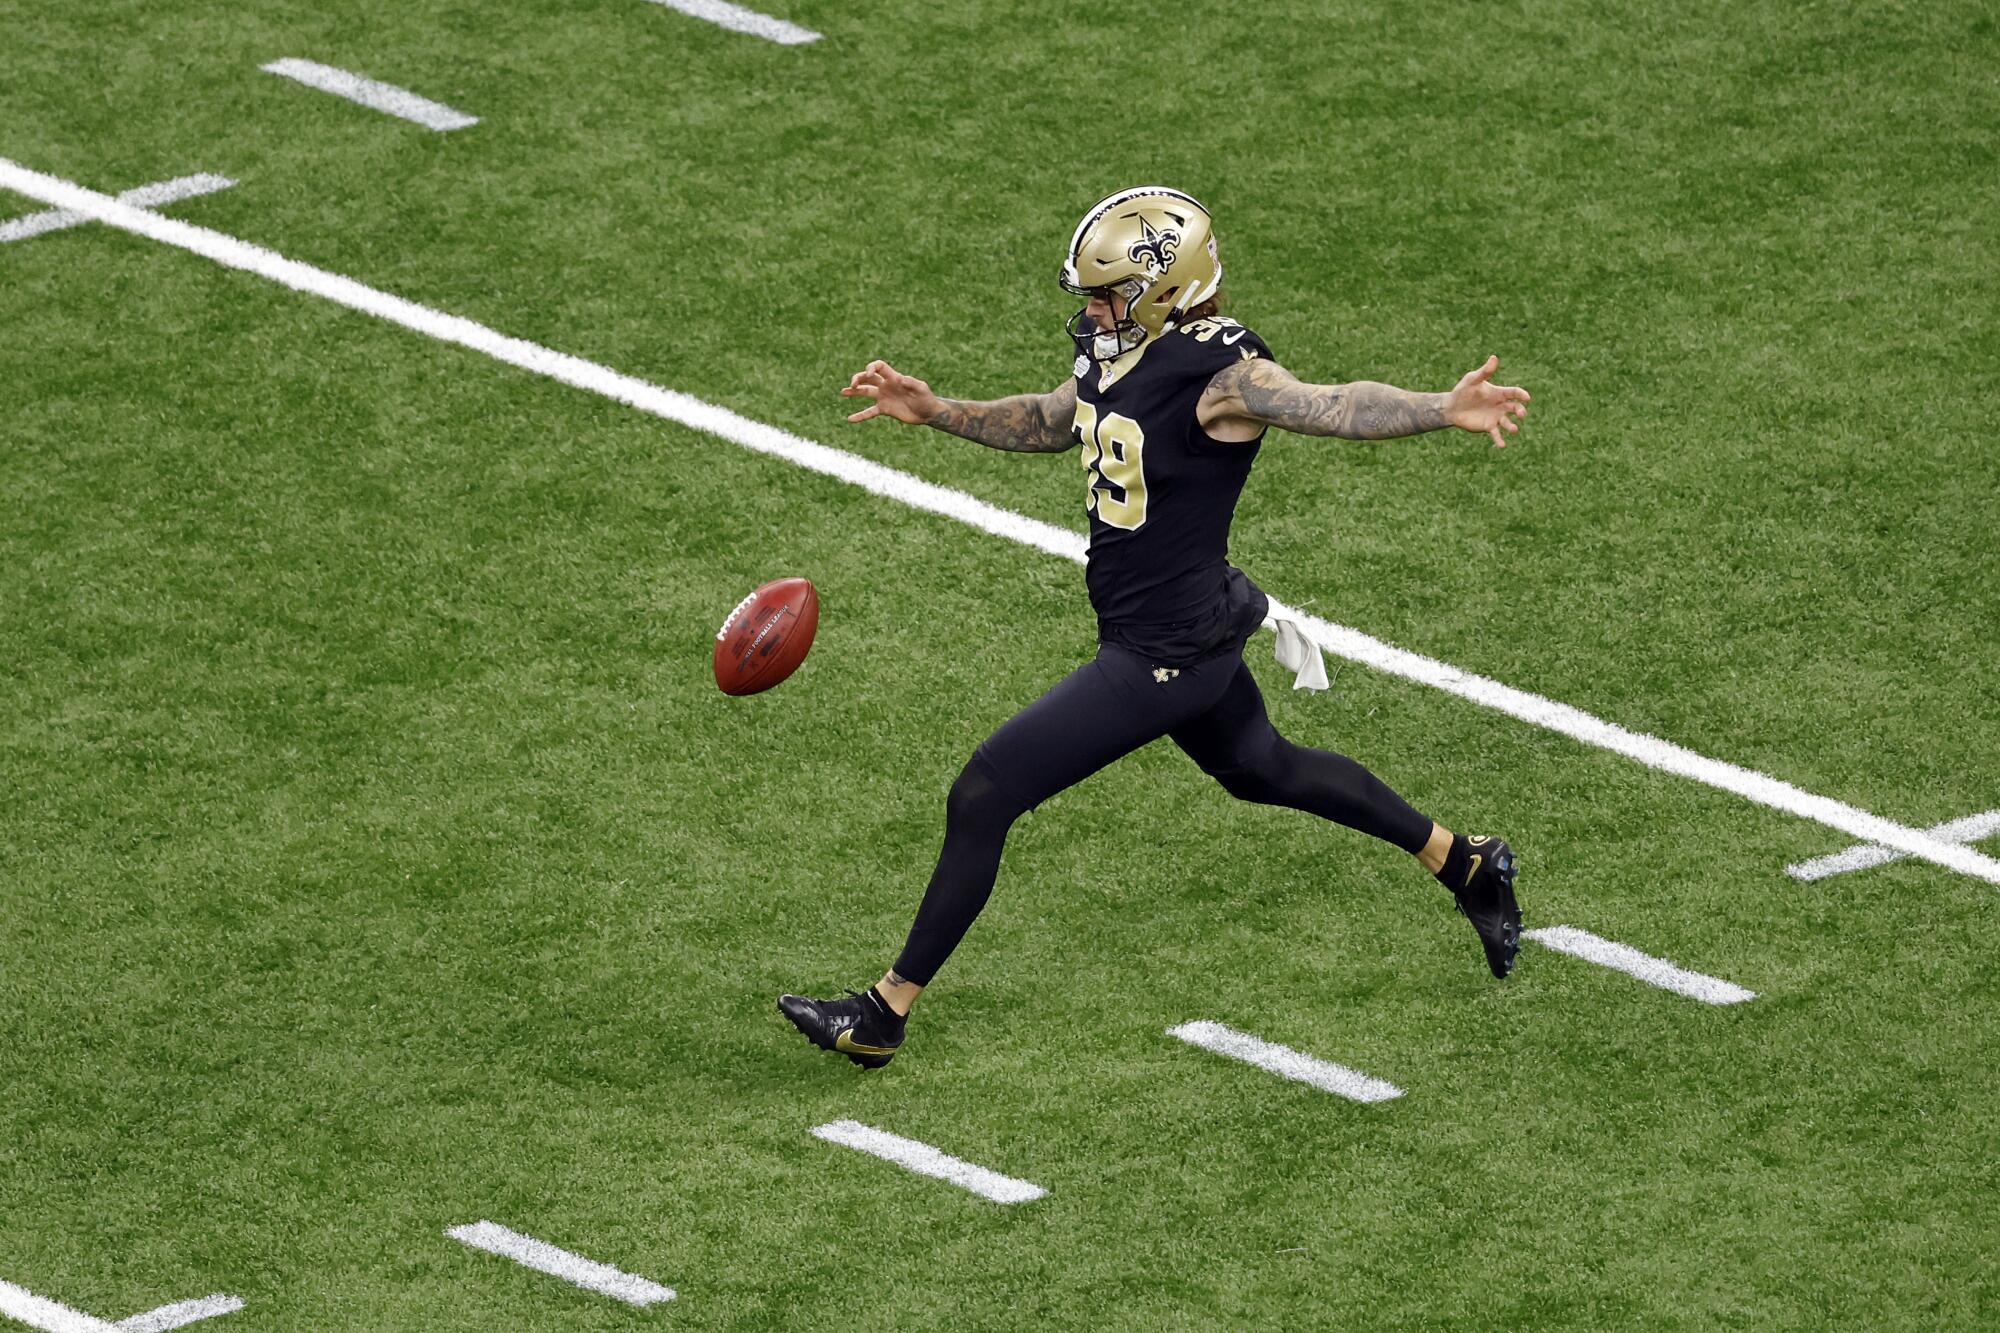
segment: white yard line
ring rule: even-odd
[[[144,208],[149,208],[231,188],[236,182],[228,178],[210,174],[195,174],[149,184],[122,192],[115,197],[122,203]],[[62,209],[53,209],[26,215],[0,224],[0,243],[13,242],[88,223],[91,219],[82,214]]]
[[[116,1326],[36,1294],[0,1279],[0,1315],[48,1333],[116,1333]]]
[[[1906,858],[1906,853],[1871,844],[1860,844],[1846,850],[1786,866],[1787,873],[1800,880],[1813,881],[1834,875],[1885,864]],[[1922,832],[1943,842],[1967,844],[2000,834],[2000,810],[1991,810],[1932,826]]]
[[[1328,652],[1444,691],[1654,768],[1735,794],[1755,803],[1789,813],[1992,883],[2000,885],[2000,861],[1762,773],[1702,755],[1655,736],[1634,732],[1565,704],[1523,691],[1390,645],[1361,632],[1293,610],[1272,599],[1271,617],[1292,619]]]
[[[830,476],[891,499],[1081,564],[1086,546],[1083,534],[1023,516],[869,460],[790,434],[712,404],[403,299],[229,236],[121,203],[103,194],[0,158],[0,186],[236,269],[246,271],[683,425]],[[1637,761],[1999,885],[2000,861],[1751,770],[1708,758],[1656,737],[1635,733],[1573,708],[1384,643],[1359,631],[1292,610],[1273,600],[1272,617],[1292,619],[1329,652],[1441,690]]]
[[[440,132],[465,128],[479,123],[477,118],[398,87],[363,77],[347,71],[303,59],[283,58],[260,66],[263,70],[289,78],[305,85]]]
[[[710,22],[729,30],[757,36],[779,44],[798,45],[818,41],[821,33],[721,0],[649,0],[654,3],[692,17]]]
[[[217,1293],[207,1297],[171,1304],[121,1320],[114,1326],[124,1333],[161,1333],[242,1309],[245,1303],[239,1298],[225,1293]]]
[[[675,1299],[675,1291],[649,1280],[588,1259],[489,1221],[484,1220],[446,1230],[445,1234],[469,1246],[514,1260],[518,1263],[640,1308]]]
[[[923,1175],[943,1180],[998,1203],[1007,1204],[1031,1201],[1043,1197],[1047,1191],[1032,1183],[1004,1175],[946,1154],[932,1146],[850,1120],[842,1120],[815,1127],[811,1132],[820,1139],[864,1152]]]
[[[1647,983],[1713,1005],[1737,1004],[1755,998],[1756,993],[1733,983],[1685,969],[1627,946],[1570,926],[1555,926],[1524,931],[1523,936],[1553,949],[1632,976]]]
[[[1339,1064],[1324,1060],[1215,1022],[1195,1021],[1167,1030],[1167,1034],[1190,1044],[1255,1066],[1284,1078],[1303,1083],[1357,1102],[1373,1103],[1404,1096],[1403,1088]]]

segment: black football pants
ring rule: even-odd
[[[1122,756],[1164,735],[1168,737],[1238,799],[1300,809],[1383,839],[1414,854],[1427,842],[1432,823],[1360,764],[1340,754],[1297,746],[1280,737],[1268,719],[1260,692],[1239,650],[1173,672],[1107,643],[1094,659],[1066,677],[982,743],[949,790],[944,847],[894,971],[908,981],[928,985],[990,897],[1008,829],[1019,816]]]

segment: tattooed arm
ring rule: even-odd
[[[942,399],[933,393],[926,382],[899,372],[879,359],[852,377],[849,385],[841,390],[842,395],[871,397],[875,402],[848,417],[849,422],[861,422],[882,414],[910,424],[924,424],[994,448],[1020,452],[1059,452],[1075,443],[1072,428],[1076,399],[1076,380],[1069,379],[1051,393],[1017,395],[997,400],[978,402]]]
[[[1417,393],[1370,381],[1333,385],[1305,384],[1270,359],[1241,360],[1213,376],[1196,410],[1202,426],[1218,439],[1248,441],[1269,424],[1302,434],[1371,440],[1409,436],[1452,426],[1489,435],[1496,445],[1505,445],[1502,430],[1517,432],[1516,418],[1526,416],[1529,394],[1523,389],[1493,385],[1488,381],[1499,362],[1491,357],[1486,364],[1465,375],[1449,393]]]
[[[1076,382],[1072,378],[1050,393],[1021,395],[985,402],[940,399],[937,411],[924,424],[995,448],[1020,452],[1060,452],[1077,442],[1072,430],[1076,401]]]

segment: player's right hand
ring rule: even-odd
[[[885,361],[875,360],[851,378],[849,385],[840,390],[841,396],[873,398],[872,404],[848,416],[848,422],[862,422],[883,414],[908,424],[926,424],[942,409],[941,401],[924,381],[897,371]]]
[[[1483,364],[1466,373],[1447,397],[1446,414],[1449,424],[1471,432],[1487,434],[1497,448],[1507,444],[1502,429],[1508,434],[1518,433],[1520,419],[1526,417],[1531,396],[1524,388],[1491,384],[1491,377],[1500,365],[1497,356],[1489,356]]]

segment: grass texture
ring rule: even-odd
[[[1805,885],[1782,866],[1845,845],[1841,836],[1351,665],[1305,697],[1252,645],[1280,729],[1360,758],[1438,819],[1515,842],[1529,924],[1575,924],[1760,992],[1716,1010],[1530,945],[1515,979],[1494,985],[1448,899],[1394,851],[1296,814],[1234,805],[1166,745],[1110,768],[1017,825],[993,901],[878,1077],[807,1049],[773,1011],[777,991],[863,984],[894,955],[938,847],[944,789],[975,743],[1092,649],[1080,570],[151,243],[87,226],[0,249],[0,1095],[0,1277],[109,1319],[220,1289],[246,1298],[230,1329],[1297,1327],[1975,1328],[2000,1304],[1996,890],[1910,861]],[[1140,179],[1188,188],[1216,212],[1232,305],[1302,377],[1442,388],[1491,350],[1536,399],[1528,430],[1502,454],[1465,435],[1369,445],[1273,437],[1241,505],[1232,556],[1275,594],[1332,620],[1918,826],[2000,805],[2000,467],[1984,419],[2000,343],[2000,30],[1982,5],[1286,5],[1066,13],[1043,5],[783,4],[823,41],[782,48],[634,0],[83,5],[0,1],[0,155],[110,191],[202,170],[241,182],[174,214],[1047,519],[1080,527],[1081,468],[888,426],[847,428],[833,388],[874,355],[967,397],[1052,387],[1068,372],[1059,251],[1086,204]],[[707,677],[713,628],[750,586],[789,573],[817,582],[826,611],[812,659],[775,693],[731,701]],[[1363,1108],[1182,1047],[1164,1029],[1213,1018],[1397,1082],[1407,1097]],[[442,1230],[483,1217],[678,1288],[644,1314],[453,1244]],[[1004,1209],[811,1138],[839,1117],[877,1125],[1048,1188],[1047,1199]],[[259,72],[282,55],[349,67],[483,118],[441,136]]]

